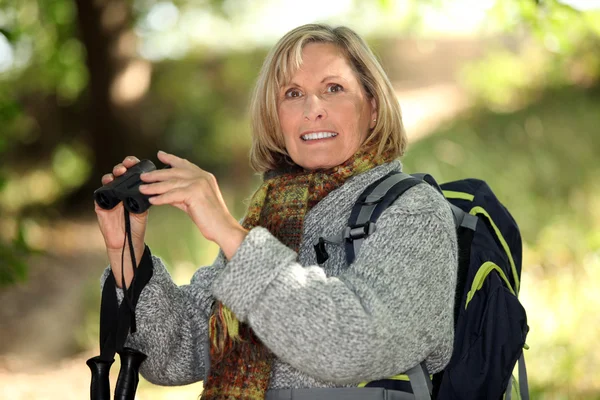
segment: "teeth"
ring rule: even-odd
[[[336,133],[328,132],[314,132],[316,133],[312,133],[301,136],[302,140],[308,141],[309,140],[315,140],[338,136],[337,135]]]

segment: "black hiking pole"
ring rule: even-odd
[[[121,367],[117,381],[114,399],[117,400],[134,400],[139,380],[139,369],[142,363],[147,357],[145,354],[132,348],[125,347],[120,351],[118,352],[121,362]]]
[[[109,374],[110,368],[114,361],[105,361],[99,356],[98,356],[88,359],[86,363],[90,369],[92,375],[90,389],[90,400],[105,400],[110,399],[110,393]]]
[[[110,391],[109,374],[111,366],[114,362],[116,325],[119,308],[117,300],[115,279],[112,273],[109,273],[103,287],[102,293],[100,317],[100,355],[90,358],[86,362],[91,371],[90,400],[110,400]]]

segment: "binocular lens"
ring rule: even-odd
[[[141,207],[135,199],[131,197],[128,197],[126,200],[127,207],[130,212],[135,213],[140,213],[142,212]]]
[[[114,201],[110,201],[112,200],[104,193],[101,192],[96,194],[96,201],[101,208],[106,209],[112,209],[114,206]]]

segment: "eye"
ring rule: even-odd
[[[298,89],[292,88],[285,92],[285,97],[288,98],[296,98],[301,96],[301,92]]]
[[[327,91],[331,93],[339,92],[343,91],[343,87],[341,85],[337,84],[331,84],[327,86]]]

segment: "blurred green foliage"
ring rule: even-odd
[[[73,102],[87,85],[87,74],[84,61],[85,50],[79,41],[76,26],[76,17],[75,2],[67,0],[44,2],[29,0],[15,2],[8,0],[0,0],[1,17],[0,22],[2,33],[12,45],[15,68],[0,74],[0,83],[10,82],[13,89],[13,94],[18,94],[17,98],[27,93],[57,94],[63,102]]]
[[[0,287],[25,281],[27,277],[27,265],[24,257],[32,253],[22,235],[22,230],[19,230],[19,233],[13,241],[6,243],[0,241]]]
[[[205,51],[200,54],[194,54],[183,60],[156,63],[154,69],[155,78],[152,85],[147,106],[148,112],[144,117],[144,125],[149,127],[159,138],[159,146],[164,146],[177,154],[190,159],[196,160],[219,176],[231,171],[231,166],[241,162],[246,170],[248,165],[247,150],[250,144],[249,120],[246,111],[253,85],[266,52],[259,50],[249,52],[215,54]],[[226,149],[226,151],[215,151],[215,149]],[[241,176],[243,181],[248,176]]]
[[[533,2],[525,1],[521,2],[497,1],[491,11],[492,20],[503,26],[511,36],[508,42],[497,43],[496,48],[491,48],[487,57],[470,65],[466,66],[462,72],[462,80],[478,102],[499,110],[509,111],[519,109],[550,88],[573,85],[588,87],[596,85],[600,76],[600,10],[581,12],[556,0],[547,0],[537,5]]]

